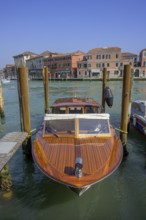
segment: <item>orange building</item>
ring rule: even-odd
[[[77,52],[66,54],[60,54],[53,57],[46,58],[44,61],[44,65],[48,67],[50,73],[50,77],[53,78],[76,78],[77,76],[77,62],[83,59],[83,57],[85,54],[86,53],[79,51],[75,51]]]

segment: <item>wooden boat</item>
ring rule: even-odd
[[[137,101],[133,101],[131,105],[131,110],[130,121],[131,125],[132,125],[137,129],[143,134],[146,135],[146,101],[144,100],[135,100]]]
[[[107,177],[115,171],[119,165],[123,156],[123,150],[121,142],[115,131],[111,126],[109,120],[110,114],[100,113],[100,106],[94,99],[80,98],[65,98],[56,100],[51,108],[53,113],[45,115],[43,124],[37,134],[34,142],[32,154],[35,162],[42,172],[52,179],[69,187],[80,195],[88,189],[92,185],[102,180]]]

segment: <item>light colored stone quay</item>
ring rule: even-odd
[[[1,171],[11,158],[16,152],[22,144],[26,139],[28,136],[27,132],[14,132],[6,134],[3,138],[0,139],[0,171]]]

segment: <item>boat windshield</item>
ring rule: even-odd
[[[110,131],[108,121],[107,119],[79,119],[79,134],[103,134],[110,133]]]
[[[73,119],[63,119],[61,120],[54,120],[46,121],[45,128],[45,133],[48,134],[49,134],[49,133],[54,135],[57,136],[75,135],[75,120]]]
[[[55,119],[56,118],[52,119],[52,117],[49,121],[49,119],[45,120],[45,124],[44,133],[45,135],[58,136],[56,137],[65,136],[80,136],[78,137],[85,135],[90,136],[95,135],[110,134],[110,132],[109,119],[104,117],[99,118],[93,117],[89,118],[81,117],[81,115],[78,119],[78,117],[74,117],[64,118],[66,117]]]

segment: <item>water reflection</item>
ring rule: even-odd
[[[77,220],[93,220],[102,219],[106,220],[112,219],[129,220],[146,219],[146,213],[145,211],[146,203],[146,145],[145,138],[137,131],[132,128],[128,136],[127,148],[129,152],[128,158],[124,159],[119,168],[109,177],[103,181],[91,187],[86,193],[79,197],[68,188],[47,178],[46,176],[42,174],[32,161],[26,161],[21,148],[14,156],[9,164],[11,174],[13,181],[13,194],[7,198],[0,194],[0,220],[21,220],[25,219],[32,220],[49,219],[54,220],[58,219],[62,220],[66,219]],[[50,100],[51,105],[55,99],[66,96],[71,96],[92,97],[101,102],[101,92],[102,82],[51,82],[50,85],[49,93],[51,93]],[[19,108],[16,82],[13,82],[12,88],[8,86],[3,89],[5,105],[6,122],[4,125],[0,125],[0,137],[1,137],[8,132],[20,130],[19,116]],[[38,127],[42,121],[44,112],[43,84],[42,81],[29,81],[30,104],[31,116],[31,123],[32,129]],[[121,114],[121,102],[122,82],[108,82],[108,86],[112,89],[114,96],[114,103],[111,109],[106,106],[106,112],[110,113],[111,121],[114,127],[119,127]],[[145,99],[146,91],[145,82],[134,82],[132,97],[134,99]]]

